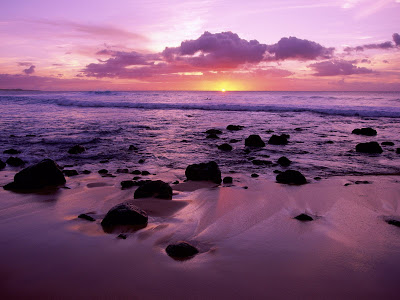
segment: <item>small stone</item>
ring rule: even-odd
[[[82,173],[88,175],[86,174],[91,174],[91,171],[87,170],[83,170]]]
[[[226,143],[223,144],[218,146],[218,149],[224,151],[230,151],[232,150],[232,146]]]
[[[179,181],[177,180],[172,183],[173,184],[179,184]]]
[[[223,179],[223,183],[226,184],[231,184],[233,182],[233,178],[228,176],[229,177],[224,177]]]
[[[123,189],[127,189],[132,187],[135,186],[135,182],[131,180],[124,180],[126,181],[121,181],[121,188]]]
[[[272,161],[266,160],[261,160],[255,159],[251,161],[253,162],[252,163],[255,165],[272,165],[273,163]]]
[[[161,180],[153,181],[149,180],[151,181],[148,181],[144,184],[140,186],[136,191],[135,189],[134,197],[135,199],[142,198],[153,197],[162,199],[171,200],[172,198],[172,189],[169,185],[169,184],[162,181]]]
[[[255,173],[254,173],[250,175],[252,176],[251,177],[255,178],[259,177],[259,175]]]
[[[228,142],[232,143],[236,143],[240,141],[241,140],[235,139],[230,139],[230,141]]]
[[[371,184],[371,182],[367,181],[355,181],[355,184]]]
[[[221,172],[217,163],[213,161],[211,161],[207,163],[193,164],[188,166],[185,171],[185,174],[188,180],[199,181],[211,181],[216,183],[220,183],[222,181],[221,178]]]
[[[144,159],[140,159],[138,162],[138,163],[142,164],[146,161]]]
[[[150,172],[146,171],[143,171],[142,170],[141,175],[145,176],[150,175]]]
[[[3,150],[3,154],[9,154],[14,155],[19,154],[22,152],[14,149],[8,149],[4,151]]]
[[[318,181],[321,180],[321,177],[317,176],[318,177],[314,177],[314,180]]]
[[[280,165],[284,167],[288,167],[291,163],[291,159],[290,161],[287,157],[283,156],[279,158],[277,162]]]
[[[281,136],[276,135],[272,135],[268,142],[268,144],[277,145],[284,145],[288,144],[287,138],[288,140],[288,135],[284,134],[279,135]]]
[[[166,253],[171,257],[176,258],[190,258],[199,253],[199,250],[195,247],[188,243],[183,241],[181,241],[174,244],[168,245],[166,249]]]
[[[115,172],[120,173],[129,173],[129,170],[126,168],[122,169],[117,169],[117,171]]]
[[[379,154],[383,152],[382,148],[380,146],[377,142],[368,142],[366,143],[360,143],[356,145],[356,150],[357,152],[373,154]]]
[[[248,189],[248,186],[243,186],[243,189]]]
[[[345,183],[344,186],[350,186],[352,184],[350,183]]]
[[[219,139],[219,137],[215,134],[210,134],[205,137],[208,139]]]
[[[78,172],[75,170],[63,170],[63,174],[68,177],[70,177],[78,175]]]
[[[358,129],[358,128],[353,130],[352,133],[353,134],[360,135],[371,136],[375,136],[377,135],[377,131],[376,130],[369,127],[367,128],[362,128]]]
[[[292,170],[288,170],[286,171],[281,173],[276,176],[276,179],[278,183],[288,184],[299,185],[305,184],[307,183],[306,178],[298,171]]]
[[[127,235],[125,234],[120,234],[116,237],[118,238],[121,239],[125,239],[123,240],[127,239]]]
[[[310,216],[306,214],[303,214],[303,213],[297,216],[293,218],[296,219],[300,221],[313,221],[313,218]]]
[[[265,143],[264,142],[259,135],[250,135],[249,137],[245,139],[245,146],[254,147],[265,147]]]
[[[381,145],[386,146],[394,146],[394,143],[389,141],[384,141],[386,142],[382,142]]]
[[[137,207],[132,204],[127,203],[123,203],[115,206],[110,209],[102,221],[101,224],[103,228],[106,232],[111,232],[115,226],[128,225],[140,225],[142,226],[147,225],[148,217],[146,212]]]
[[[69,155],[70,154],[78,154],[82,153],[86,151],[85,147],[84,147],[80,145],[76,145],[72,147],[68,150]]]
[[[132,145],[130,145],[128,149],[130,151],[137,151],[138,149],[136,146]]]
[[[18,167],[23,165],[26,163],[23,160],[17,157],[11,157],[6,160],[6,162],[7,164],[13,167]]]
[[[232,131],[238,131],[243,129],[244,127],[245,126],[237,125],[228,125],[226,129]]]
[[[141,173],[141,171],[139,170],[135,170],[131,172],[131,174],[138,175],[142,174]]]
[[[108,172],[108,170],[106,169],[102,169],[97,172],[100,174],[107,174]]]
[[[86,214],[81,214],[77,217],[88,221],[94,222],[92,221],[94,221],[96,220],[92,217]]]
[[[6,166],[6,164],[2,161],[0,159],[0,170],[4,169]]]
[[[205,133],[210,134],[222,134],[222,131],[217,129],[210,129],[205,132]]]
[[[400,227],[400,221],[393,219],[389,219],[385,221],[387,222],[387,223],[391,225],[393,225],[399,227]]]

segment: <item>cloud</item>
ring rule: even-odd
[[[393,37],[393,41],[394,41],[396,46],[400,46],[400,35],[397,33],[395,33],[391,36]]]
[[[220,68],[224,69],[235,68],[243,64],[250,63],[254,64],[262,61],[267,47],[265,44],[261,44],[256,40],[252,40],[248,41],[240,38],[237,34],[230,32],[225,32],[213,34],[209,32],[204,32],[197,40],[189,40],[183,41],[179,47],[167,48],[161,53],[167,61],[172,62],[179,63],[201,68]]]
[[[354,65],[355,61],[337,60],[329,60],[331,61],[326,61],[315,63],[308,66],[315,71],[314,76],[334,76],[343,75],[364,74],[368,74],[373,72],[372,70],[364,67],[358,67]]]
[[[356,51],[361,52],[365,50],[376,49],[390,49],[395,47],[391,41],[386,41],[388,42],[379,43],[367,44],[359,46],[353,47],[346,47],[344,50],[344,51],[349,52]]]
[[[326,48],[319,44],[315,42],[294,37],[285,38],[287,37],[279,39],[281,40],[277,43],[272,45],[267,46],[267,51],[272,55],[266,58],[266,60],[271,61],[288,60],[286,59],[299,60],[313,60],[321,58],[325,59],[330,58],[333,54],[335,48]]]
[[[33,63],[27,62],[18,62],[18,66],[31,66],[32,64]]]
[[[32,65],[28,68],[23,70],[23,72],[27,75],[33,74],[35,71],[35,67],[36,66]]]

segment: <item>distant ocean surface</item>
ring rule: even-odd
[[[394,151],[400,146],[400,93],[386,92],[163,92],[11,92],[1,91],[0,96],[1,113],[0,118],[0,157],[3,161],[10,157],[2,152],[12,147],[23,152],[18,156],[30,164],[47,157],[54,159],[61,165],[74,165],[74,169],[81,171],[85,169],[96,171],[101,168],[106,168],[113,172],[118,168],[146,169],[156,173],[160,171],[182,174],[188,164],[214,160],[218,162],[224,174],[239,172],[245,174],[257,173],[266,178],[275,178],[274,170],[285,170],[278,165],[257,166],[252,163],[253,159],[271,160],[274,164],[280,156],[286,156],[293,162],[290,168],[299,170],[309,178],[351,174],[400,173],[400,155]],[[245,151],[244,139],[251,134],[259,134],[266,143],[271,135],[282,133],[290,134],[289,144],[285,146],[268,145],[258,150]],[[356,144],[363,141],[394,142],[396,146],[382,146],[384,152],[380,155],[365,155],[354,152]],[[353,128],[371,127],[377,130],[378,136],[368,137],[351,134]],[[80,155],[68,155],[68,149],[77,144],[83,145],[88,150]],[[212,128],[223,130],[218,139],[207,139],[205,131]],[[216,147],[223,143],[230,143],[234,150],[224,153]],[[225,128],[230,124],[245,126],[243,130],[230,132]],[[130,145],[136,146],[139,151],[128,151]],[[146,160],[143,165],[137,164],[140,159]]]

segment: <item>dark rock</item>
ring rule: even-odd
[[[138,149],[136,146],[132,145],[130,145],[128,149],[128,150],[133,151],[137,151]]]
[[[322,179],[321,177],[317,176],[318,177],[314,177],[314,180],[318,181]]]
[[[252,176],[251,177],[255,178],[259,177],[259,175],[255,173],[254,173],[250,175]]]
[[[233,178],[228,176],[223,178],[223,183],[226,184],[231,184],[233,182]]]
[[[122,169],[117,169],[117,171],[115,172],[120,173],[129,173],[129,170],[126,168]]]
[[[232,131],[238,131],[243,129],[244,127],[245,126],[237,125],[228,125],[226,129]]]
[[[274,170],[273,173],[278,174],[282,173],[282,171],[278,170]]]
[[[62,171],[64,175],[70,177],[78,175],[78,172],[75,170],[64,170]]]
[[[355,181],[355,184],[371,184],[371,182],[369,181]]]
[[[137,180],[141,178],[140,176],[135,176],[135,178],[134,176],[132,180]]]
[[[385,221],[387,222],[387,223],[391,225],[393,225],[399,227],[400,227],[400,221],[393,219],[389,219]]]
[[[328,144],[334,144],[334,142],[330,140],[329,140],[324,143]]]
[[[279,158],[277,162],[280,165],[284,167],[288,167],[291,163],[291,159],[290,161],[287,157],[283,156]]]
[[[199,250],[195,247],[188,243],[183,241],[181,241],[174,244],[168,245],[166,249],[166,253],[171,257],[176,258],[189,258],[199,253]]]
[[[288,144],[287,138],[288,135],[283,134],[279,136],[277,135],[272,135],[269,140],[268,143],[268,144],[277,145],[284,145]]]
[[[9,154],[14,155],[19,154],[22,152],[14,149],[8,149],[2,152],[5,154]]]
[[[4,169],[6,166],[6,164],[2,161],[0,159],[0,170]]]
[[[389,141],[384,141],[386,142],[382,142],[381,145],[386,146],[394,146],[394,143]]]
[[[88,175],[86,174],[91,174],[91,171],[87,170],[83,170],[82,173]]]
[[[7,164],[13,167],[18,167],[23,165],[26,163],[23,160],[17,157],[11,157],[6,160],[6,162]]]
[[[141,171],[139,170],[135,170],[131,172],[131,174],[138,175],[142,174],[141,173]]]
[[[97,172],[100,174],[107,174],[108,172],[108,170],[106,169],[102,169]]]
[[[228,142],[232,143],[236,143],[240,141],[241,140],[236,139],[232,139]]]
[[[65,166],[59,168],[63,169],[66,168],[70,168],[74,166],[75,165],[68,164],[70,165],[63,165]]]
[[[371,154],[375,153],[379,154],[383,152],[383,151],[380,145],[376,142],[369,142],[365,143],[360,143],[356,145],[356,151],[358,152],[367,153],[371,153]]]
[[[298,171],[292,170],[288,170],[281,173],[276,176],[276,180],[278,183],[289,184],[300,185],[305,184],[307,183],[306,178]]]
[[[299,127],[297,128],[294,129],[294,130],[299,132],[303,131],[303,129]]]
[[[105,173],[107,174],[101,174],[102,177],[108,177],[115,178],[116,176],[110,173]]]
[[[226,143],[223,144],[218,146],[218,149],[224,151],[230,151],[232,150],[232,146]]]
[[[80,145],[76,145],[72,147],[68,150],[69,155],[70,154],[78,154],[82,153],[86,151],[85,147],[84,147]]]
[[[146,171],[143,171],[142,170],[141,175],[145,176],[150,175],[150,172]]]
[[[243,186],[243,189],[248,189],[248,186]]]
[[[219,137],[215,134],[209,134],[209,136],[208,134],[206,138],[209,139],[219,139]]]
[[[264,160],[263,160],[256,159],[252,160],[252,163],[255,165],[272,165],[273,163],[272,161]]]
[[[179,184],[179,181],[177,180],[172,183],[173,184]]]
[[[121,181],[121,188],[123,189],[127,189],[132,187],[136,185],[134,181],[130,180],[125,180],[127,181]]]
[[[156,181],[149,181],[146,183],[142,185],[135,191],[134,196],[135,199],[140,198],[154,197],[157,198],[171,200],[172,198],[172,189],[169,185],[169,184],[159,180]]]
[[[100,163],[104,164],[109,162],[109,160],[105,159],[106,160],[101,160]]]
[[[148,219],[147,213],[134,205],[129,203],[124,203],[126,204],[121,204],[117,205],[110,209],[102,221],[101,224],[103,228],[107,232],[112,231],[113,227],[117,226],[130,225],[147,225]]]
[[[352,134],[360,135],[371,136],[375,136],[377,135],[377,131],[376,130],[369,127],[367,128],[354,129],[352,132]]]
[[[193,164],[188,166],[185,171],[185,174],[188,180],[199,181],[211,181],[216,183],[220,183],[221,181],[221,172],[216,162],[212,161],[211,161],[207,163]]]
[[[350,186],[352,184],[350,183],[345,183],[344,186]]]
[[[396,154],[400,154],[400,148],[397,148],[396,150]]]
[[[96,220],[92,217],[86,214],[81,214],[77,217],[88,221],[94,222],[92,221],[94,221]]]
[[[138,163],[142,164],[146,161],[144,159],[140,159],[138,162]]]
[[[275,131],[273,130],[266,130],[265,133],[273,133]]]
[[[120,234],[116,237],[118,238],[121,239],[125,239],[123,240],[127,239],[127,235],[125,234]]]
[[[249,137],[245,139],[245,146],[254,147],[264,147],[265,145],[264,141],[262,141],[261,137],[258,135],[250,135]]]
[[[211,135],[212,134],[222,134],[222,131],[217,129],[210,129],[205,132],[206,133]]]
[[[19,189],[40,189],[49,186],[56,186],[65,184],[66,180],[65,180],[64,176],[58,166],[55,162],[49,159],[45,159],[40,162],[39,163],[26,168],[17,173],[14,177],[14,182],[4,186],[4,189],[18,190]]]
[[[313,218],[310,216],[306,214],[303,214],[303,213],[297,216],[293,218],[296,219],[300,221],[313,221]]]

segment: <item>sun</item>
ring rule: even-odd
[[[222,92],[226,92],[226,89],[222,88],[221,91]]]

